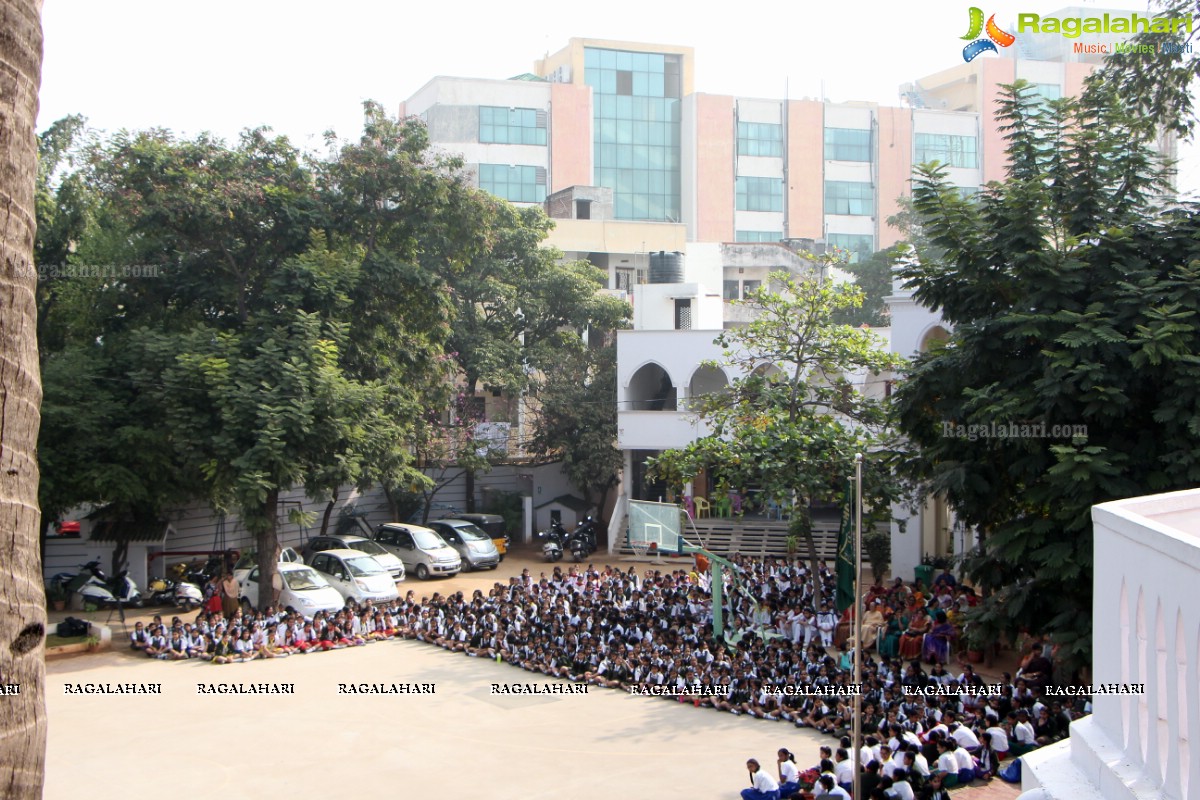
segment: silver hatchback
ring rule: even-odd
[[[374,540],[402,561],[406,571],[424,581],[434,576],[451,577],[462,570],[462,561],[457,551],[449,546],[435,531],[422,526],[405,523],[389,523],[381,526],[375,533]]]
[[[429,523],[431,527],[452,547],[457,551],[466,565],[473,570],[497,567],[500,561],[500,554],[490,536],[474,524],[465,520],[445,519]]]

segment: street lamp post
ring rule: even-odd
[[[863,656],[862,635],[861,585],[862,567],[862,454],[858,452],[855,456],[855,564],[854,587],[854,680],[856,691],[853,697],[852,740],[851,752],[854,760],[852,771],[852,794],[855,800],[861,800],[861,770],[862,766],[860,752],[862,732],[861,728],[862,700],[862,660]]]

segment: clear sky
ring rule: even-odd
[[[864,0],[845,2],[754,0],[692,2],[636,0],[529,2],[343,0],[340,4],[302,0],[47,0],[44,13],[45,51],[39,130],[66,114],[81,113],[103,131],[161,126],[189,135],[206,129],[231,140],[243,128],[267,124],[302,147],[320,147],[323,132],[332,128],[344,139],[358,136],[362,100],[375,99],[393,111],[434,75],[505,78],[531,70],[534,59],[562,48],[572,36],[688,45],[696,48],[696,91],[762,97],[826,97],[833,101],[862,100],[899,105],[898,84],[962,63],[961,52],[972,2],[1002,22],[1021,12],[1048,14],[1069,4],[1042,0],[928,0],[904,3]],[[1200,189],[1197,156],[1187,148],[1181,185]],[[1096,7],[1145,10],[1137,0],[1113,0]]]

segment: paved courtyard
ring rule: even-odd
[[[789,747],[803,768],[816,763],[817,748],[834,740],[783,723],[737,717],[674,702],[590,687],[586,694],[492,694],[492,684],[578,685],[412,641],[392,641],[339,651],[221,666],[200,662],[153,662],[121,650],[54,660],[48,666],[47,700],[50,722],[45,798],[76,798],[85,779],[89,800],[121,799],[164,789],[179,796],[323,798],[351,793],[383,791],[403,797],[568,799],[735,798],[748,783],[743,763],[752,756],[773,768],[777,748]],[[507,559],[498,571],[464,575],[451,581],[403,584],[421,594],[488,587],[527,566],[536,575],[547,566],[520,556]],[[68,694],[66,686],[80,684],[162,683],[162,695]],[[293,695],[201,694],[197,686],[213,684],[294,684]],[[338,684],[435,684],[433,694],[342,694]],[[1016,797],[1013,786],[955,791],[961,799]],[[114,625],[114,641],[121,645],[128,635]]]
[[[407,797],[574,798],[735,797],[745,783],[744,761],[753,755],[766,763],[778,747],[787,746],[805,760],[815,761],[818,737],[782,723],[749,720],[676,703],[590,687],[588,695],[491,695],[491,683],[562,683],[509,666],[453,654],[417,642],[385,642],[342,651],[222,666],[199,662],[173,663],[134,659],[122,653],[91,655],[50,663],[47,695],[51,723],[46,798],[78,797],[83,775],[104,777],[87,783],[90,800],[128,799],[136,777],[145,788],[173,786],[184,796],[194,796],[315,798],[381,790]],[[295,696],[199,695],[196,684],[216,682],[286,682],[295,684]],[[162,682],[162,695],[66,695],[64,683]],[[339,695],[338,683],[436,683],[435,695]]]

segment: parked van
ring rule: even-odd
[[[398,595],[395,582],[385,568],[371,556],[357,550],[347,549],[334,549],[312,553],[308,565],[321,574],[323,578],[347,600],[351,598],[362,604],[367,601],[386,602],[397,599]]]
[[[490,537],[499,555],[500,562],[504,559],[510,544],[510,538],[507,532],[507,527],[503,517],[496,514],[468,513],[455,513],[446,515],[444,519],[464,520],[473,524]]]
[[[462,570],[462,561],[457,551],[449,546],[435,531],[422,526],[405,523],[389,523],[381,526],[375,533],[374,540],[402,561],[407,572],[416,574],[419,579],[426,580],[434,576],[451,577]]]

